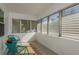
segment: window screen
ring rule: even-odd
[[[12,33],[20,33],[20,20],[14,19],[12,21]]]
[[[48,34],[51,36],[59,36],[59,13],[52,15],[49,17],[49,29]]]
[[[48,21],[47,17],[43,19],[42,20],[42,32],[43,34],[47,34],[47,21]]]
[[[21,20],[21,33],[25,33],[30,31],[30,20]]]
[[[79,5],[75,5],[77,6],[74,6],[64,10],[63,12],[63,16],[71,15],[72,14],[79,13]]]
[[[39,20],[37,24],[37,32],[40,33],[41,31],[41,20]]]
[[[37,22],[36,21],[32,21],[32,31],[36,32],[37,30]]]

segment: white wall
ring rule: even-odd
[[[42,35],[44,34],[37,33],[36,36],[35,36],[38,41],[39,42],[51,50],[57,53],[57,54],[66,55],[77,55],[78,54],[79,56],[79,40],[69,39],[64,38],[60,37],[61,38],[57,37],[51,37],[47,35]]]
[[[0,56],[2,53],[2,40],[0,40]]]

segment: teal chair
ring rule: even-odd
[[[7,36],[8,38],[10,40],[5,43],[7,47],[6,51],[7,50],[8,50],[7,54],[10,55],[14,55],[18,54],[16,55],[21,54],[20,52],[23,50],[24,50],[24,53],[22,54],[28,55],[29,54],[28,50],[26,46],[18,45],[17,44],[20,40],[18,36],[13,35],[9,35]]]
[[[6,43],[5,43],[7,47],[8,51],[7,54],[10,55],[16,55],[14,54],[18,53],[17,47],[17,43],[20,39],[16,36],[12,35],[8,35],[8,39]]]

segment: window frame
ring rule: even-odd
[[[73,14],[76,14],[77,12],[74,12],[75,7],[78,6],[79,7],[79,4],[78,4],[68,7],[62,10],[62,17],[68,16]],[[65,14],[65,11],[67,11],[67,10],[71,10],[70,14]],[[79,12],[78,12],[79,13]]]
[[[50,30],[49,25],[51,23],[49,23],[51,19],[50,20],[51,17],[56,15],[57,14],[58,14],[58,20],[59,21],[57,21],[59,25],[58,26],[58,35],[60,38],[61,34],[61,30],[60,32],[61,28],[60,29],[61,24],[61,18],[62,20],[61,16],[61,12],[57,12],[49,16],[48,27],[48,36],[49,34],[49,28]],[[57,16],[56,16],[56,17],[57,17]]]
[[[20,27],[21,28],[20,31],[21,29],[20,33],[27,33],[27,30],[26,32],[22,32],[22,27],[21,24],[22,26],[22,21],[26,21],[27,24],[29,21],[29,32],[30,30],[30,25],[31,27],[30,20],[26,20],[22,19],[21,21],[20,19],[20,24],[21,22]]]
[[[46,17],[42,18],[41,21],[41,33],[44,34],[42,29],[43,21],[44,20],[46,19],[44,18],[46,18],[47,22],[46,20],[47,24],[45,25],[47,25],[46,36],[48,33],[48,17]]]
[[[13,31],[13,20],[19,20],[20,24],[20,28],[19,26],[20,29],[20,32],[16,32],[19,33],[21,32],[21,23],[20,19],[18,19],[12,18],[12,33],[16,33],[14,32]]]
[[[37,23],[37,33],[38,31],[38,25],[39,23],[40,27],[39,31],[40,30],[39,34],[40,33],[42,32],[42,28],[41,24],[42,26],[41,20],[38,20]]]
[[[0,11],[3,15],[1,17],[0,15],[0,19],[3,19],[1,22],[0,20],[0,24],[1,24],[5,25],[4,24],[4,12],[1,8]]]
[[[21,30],[22,26],[21,28],[22,20],[26,20],[24,19],[17,19],[18,20],[20,21],[20,32],[18,33],[23,33]],[[32,30],[32,21],[34,20],[27,20],[25,21],[30,21],[30,27],[29,31]],[[12,22],[14,19],[15,21],[16,19],[17,18],[12,18]],[[13,28],[11,33],[14,33],[15,34],[13,31]],[[13,27],[13,22],[12,23],[12,29]],[[28,32],[23,32],[26,33]],[[36,32],[37,32],[37,31],[36,30]]]
[[[42,31],[42,19],[46,17],[48,18],[48,24],[49,22],[49,18],[50,16],[55,14],[58,13],[59,13],[59,37],[63,36],[62,35],[62,23],[63,11],[66,9],[70,8],[74,6],[79,5],[79,3],[75,3],[67,7],[55,12],[47,16],[43,17],[40,19],[41,23],[41,33]],[[48,35],[49,27],[49,23],[47,26],[47,33]]]
[[[31,30],[35,29],[34,33],[35,32],[37,32],[37,25],[37,21],[31,21],[32,27],[31,25]],[[34,26],[35,24],[36,26]]]

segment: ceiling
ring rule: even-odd
[[[5,5],[7,9],[7,11],[16,12],[18,13],[27,14],[35,16],[43,14],[44,12],[50,8],[53,4],[54,3],[5,3]]]

